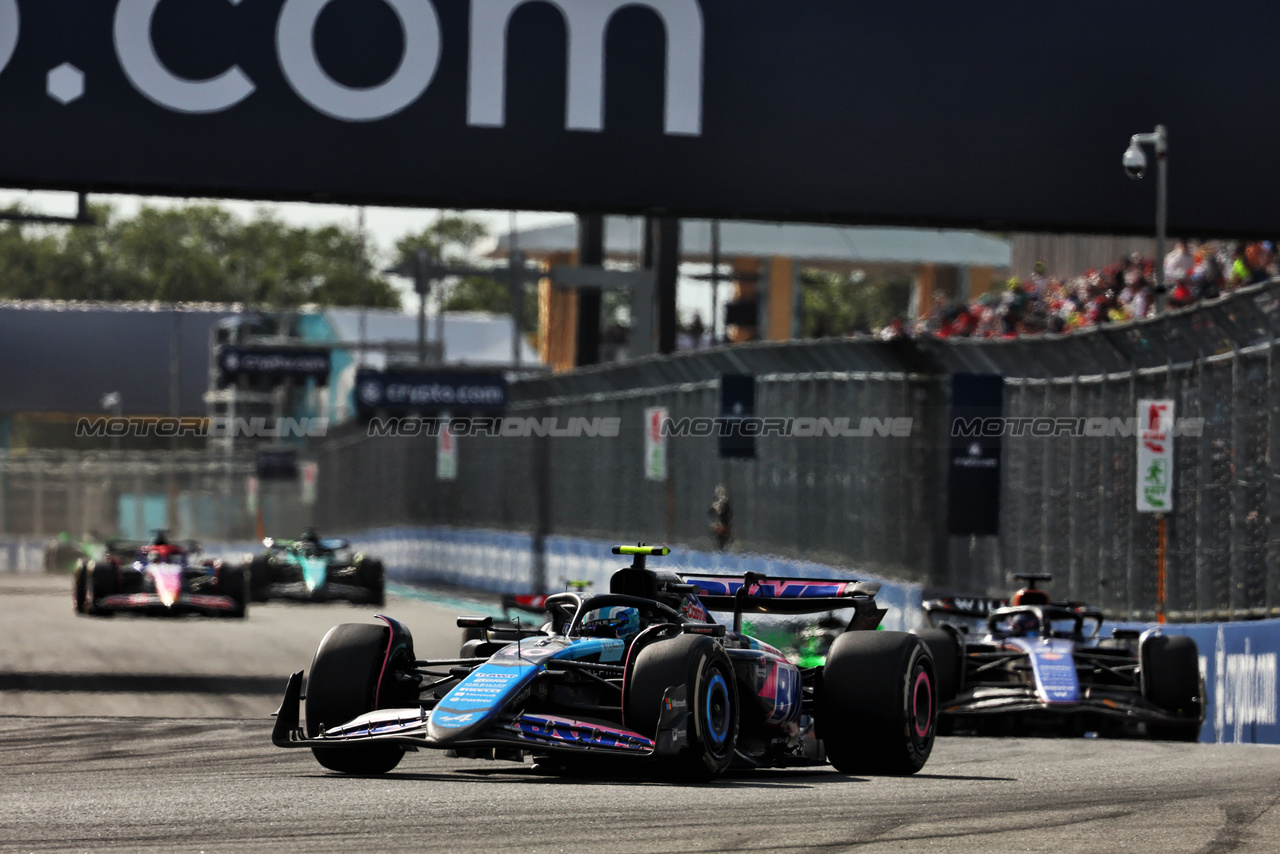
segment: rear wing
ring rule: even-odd
[[[1005,598],[971,597],[950,596],[924,601],[923,608],[929,614],[940,614],[950,616],[980,619],[985,618],[996,610],[1009,606],[1009,600]]]
[[[700,602],[710,610],[734,612],[734,630],[740,631],[742,613],[785,614],[789,615],[817,613],[852,608],[856,613],[850,624],[851,629],[875,629],[888,610],[877,608],[874,597],[880,588],[879,582],[837,581],[826,579],[788,578],[768,579],[762,574],[748,572],[742,577],[681,573],[681,577],[694,588]]]

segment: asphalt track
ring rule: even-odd
[[[334,623],[364,618],[367,608],[269,605],[252,610],[248,622],[74,618],[63,579],[0,579],[0,851],[370,852],[375,851],[663,852],[668,851],[1217,852],[1280,851],[1280,749],[1128,741],[952,738],[940,740],[924,773],[911,778],[847,778],[827,768],[741,773],[706,786],[545,776],[529,764],[456,760],[428,750],[408,757],[394,773],[378,778],[348,778],[326,773],[306,751],[272,748],[268,715],[289,670],[306,667],[318,638]],[[410,624],[422,655],[449,652],[459,634],[429,602],[392,599],[385,610]]]

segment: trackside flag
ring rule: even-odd
[[[1137,511],[1142,512],[1170,512],[1173,508],[1173,447],[1174,401],[1167,399],[1145,399],[1138,402],[1138,421],[1139,425],[1136,474],[1137,478]]]

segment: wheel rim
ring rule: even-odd
[[[727,684],[722,674],[716,671],[708,683],[705,698],[705,713],[708,735],[715,748],[723,748],[729,736],[732,723],[732,714],[731,701]]]
[[[919,748],[927,745],[933,734],[933,696],[932,681],[928,672],[922,663],[918,663],[914,669],[909,710],[913,740]]]

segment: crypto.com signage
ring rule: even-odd
[[[1230,39],[1206,39],[1191,26],[1203,9],[1187,0],[1016,2],[793,0],[0,0],[0,180],[2,186],[527,209],[641,211],[745,217],[1150,232],[1154,223],[1154,181],[1129,181],[1119,161],[1131,135],[1164,123],[1170,134],[1170,229],[1175,233],[1272,235],[1280,230],[1280,170],[1268,168],[1280,137],[1280,115],[1269,109],[1271,34],[1280,30],[1280,4],[1243,3]],[[1204,120],[1208,104],[1227,124]]]

